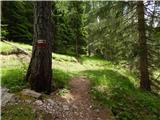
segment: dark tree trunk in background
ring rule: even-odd
[[[150,91],[151,90],[150,85],[149,75],[148,68],[148,57],[147,59],[148,55],[147,46],[146,40],[145,29],[144,11],[144,6],[143,1],[139,1],[138,3],[137,1],[137,8],[138,20],[138,24],[139,40],[139,50],[140,50],[139,54],[140,68],[139,67],[140,71],[140,86],[142,89]]]
[[[49,93],[51,89],[52,70],[51,68],[52,64],[51,58],[52,60],[52,55],[51,51],[52,49],[51,44],[52,46],[51,40],[52,42],[51,29],[51,2],[49,1],[36,1],[34,5],[34,38],[33,45],[32,56],[28,70],[26,76],[26,80],[28,80],[30,82],[31,88],[32,89],[38,92],[45,92]]]
[[[79,58],[80,57],[79,52],[79,42],[78,44],[79,38],[79,34],[80,33],[76,32],[76,42],[75,47],[76,57]],[[77,31],[78,31],[78,30],[77,29]]]

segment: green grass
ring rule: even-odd
[[[52,82],[54,87],[59,88],[68,88],[68,84],[69,80],[73,75],[72,73],[66,72],[62,70],[58,69],[53,69],[53,81]]]
[[[21,90],[26,87],[26,82],[24,80],[25,70],[22,68],[4,68],[3,70],[2,68],[1,82],[2,86],[4,86],[8,88],[9,88],[10,92],[16,92]]]
[[[6,55],[14,53],[17,53],[18,52],[17,48],[4,42],[0,41],[0,53]],[[12,44],[26,50],[31,52],[32,48],[32,46],[27,44],[20,43],[16,42],[9,42]]]
[[[15,55],[3,55],[5,56],[1,56],[0,61],[1,59],[1,82],[2,86],[3,86],[7,87],[10,91],[11,92],[16,92],[22,90],[25,86],[26,88],[26,81],[25,83],[24,78],[28,65],[29,62],[27,60],[23,59],[22,60],[19,56]],[[24,55],[23,57],[25,57]]]
[[[21,48],[31,52],[32,50],[32,46],[28,44],[21,43],[15,42],[10,42],[13,44]]]
[[[13,105],[8,105],[2,108],[1,115],[1,120],[36,120],[35,113],[32,112],[32,110],[31,106],[22,104],[15,104]]]
[[[12,46],[1,41],[0,42],[0,53],[3,54],[8,54],[14,51],[16,51],[16,48],[12,47]]]
[[[160,107],[160,97],[157,97],[150,93],[141,90],[136,87],[130,79],[119,72],[114,70],[115,69],[106,69],[102,70],[90,70],[84,71],[84,74],[88,76],[91,81],[91,85],[92,87],[91,91],[93,99],[94,99],[100,102],[110,108],[116,117],[117,119],[124,120],[159,120],[160,118],[160,113],[159,115]]]
[[[118,120],[160,120],[160,96],[156,96],[153,94],[143,91],[139,89],[139,80],[135,74],[121,67],[110,62],[94,56],[93,57],[81,56],[79,63],[75,57],[66,55],[58,54],[53,53],[52,55],[53,81],[53,85],[57,88],[68,88],[68,83],[71,78],[75,76],[87,76],[91,83],[91,94],[93,99],[101,104],[106,106],[110,108]],[[4,58],[1,59],[2,65],[1,64],[2,74],[2,86],[5,86],[14,92],[21,90],[22,88],[26,86],[26,82],[23,81],[23,77],[26,72],[28,61],[22,60],[15,56],[11,56],[6,59]],[[27,48],[31,49],[31,46]],[[157,71],[156,74],[160,74]]]

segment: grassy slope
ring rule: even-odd
[[[104,105],[105,105],[111,109],[115,115],[117,119],[126,120],[160,120],[160,97],[154,95],[150,93],[145,92],[138,89],[139,80],[137,79],[135,75],[124,69],[118,66],[116,66],[109,62],[95,57],[90,57],[82,56],[81,60],[81,64],[77,62],[77,61],[74,57],[65,55],[55,54],[55,52],[52,56],[53,60],[53,83],[58,87],[68,87],[67,83],[70,77],[84,75],[90,79],[91,83],[91,92],[93,99]],[[12,91],[18,91],[22,89],[22,88],[26,86],[26,82],[23,81],[23,77],[26,71],[27,67],[28,61],[24,60],[18,58],[20,57],[11,56],[6,59],[2,58],[2,85],[8,87]],[[10,46],[3,44],[3,48],[7,46],[7,50],[11,50]]]

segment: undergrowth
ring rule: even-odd
[[[31,106],[22,104],[16,104],[12,105],[6,105],[6,106],[2,108],[1,116],[1,120],[34,120],[36,119],[36,115],[33,111]]]

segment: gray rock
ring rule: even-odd
[[[24,102],[29,104],[33,101],[31,100],[25,100],[26,101]]]
[[[98,109],[95,110],[97,113],[101,111]]]
[[[75,109],[77,109],[79,108],[75,105],[73,105],[74,110]]]
[[[5,93],[8,93],[9,89],[5,88],[1,88],[1,96],[5,95]]]
[[[4,97],[1,98],[2,106],[5,106],[6,104],[7,103],[11,100],[14,95],[9,93],[6,94],[2,96]]]
[[[17,96],[13,95],[13,96],[10,100],[10,102],[14,103],[18,103],[20,100],[21,99]]]
[[[98,117],[97,120],[102,120],[102,119]]]
[[[41,106],[43,103],[41,100],[36,100],[35,102],[36,104]]]
[[[42,94],[29,89],[23,89],[22,93],[21,91],[22,95],[30,96],[36,98],[41,98],[42,96]]]
[[[68,111],[69,110],[69,106],[65,105],[63,105],[63,110]]]
[[[52,106],[56,104],[56,102],[55,102],[51,99],[47,99],[47,103],[48,101]]]
[[[9,103],[7,102],[12,101],[15,95],[7,92],[10,91],[6,88],[1,88],[1,105],[4,106],[7,104],[5,103]]]

